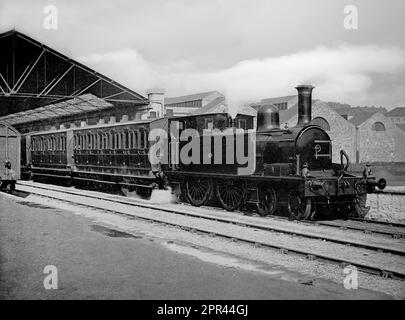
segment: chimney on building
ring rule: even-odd
[[[121,121],[119,122],[128,122],[129,118],[128,119],[128,115],[122,115]]]
[[[147,90],[146,94],[147,92],[149,102],[150,112],[154,112],[156,113],[156,117],[162,117],[164,116],[166,112],[165,108],[164,101],[165,90],[161,88],[153,88],[148,90]]]
[[[298,90],[298,118],[297,127],[301,127],[307,125],[311,122],[312,118],[312,91],[314,87],[310,85],[299,85],[295,88]]]
[[[114,116],[110,116],[109,124],[110,123],[111,124],[116,123],[116,117]]]
[[[86,121],[81,121],[80,123],[80,127],[85,127],[86,125]]]

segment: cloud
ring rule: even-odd
[[[167,96],[172,96],[211,90],[218,90],[225,93],[232,106],[250,101],[257,101],[263,98],[284,95],[295,94],[294,85],[306,83],[315,85],[314,97],[321,99],[359,104],[367,103],[374,97],[371,91],[374,76],[388,75],[392,78],[403,73],[405,65],[405,52],[397,47],[343,45],[338,47],[330,48],[321,46],[314,49],[277,57],[270,57],[241,61],[230,67],[208,72],[201,71],[190,61],[184,61],[162,64],[150,62],[136,51],[131,49],[103,54],[95,54],[77,58],[85,63],[106,74],[135,90],[141,92],[151,87],[157,86],[166,88]],[[378,99],[388,98],[391,93],[388,90],[384,98],[380,93]],[[369,104],[380,104],[379,100]],[[397,100],[405,98],[396,96]]]

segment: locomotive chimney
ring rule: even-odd
[[[311,122],[312,118],[312,91],[314,87],[310,85],[298,85],[296,88],[298,92],[298,118],[297,127],[301,127],[307,125]]]

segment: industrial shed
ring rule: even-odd
[[[12,163],[13,169],[20,173],[20,142],[20,135],[32,131],[46,130],[52,127],[59,128],[61,124],[72,125],[79,125],[84,122],[90,124],[105,119],[130,119],[150,108],[148,99],[130,89],[34,39],[15,30],[0,34],[0,140],[0,168],[3,168],[4,160],[9,159]]]

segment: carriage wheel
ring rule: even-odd
[[[192,205],[196,206],[200,206],[205,204],[210,199],[212,192],[212,180],[207,178],[193,178],[186,181],[185,186],[187,198]]]
[[[217,196],[223,208],[229,211],[236,210],[238,208],[244,203],[246,191],[245,185],[243,182],[230,180],[217,181],[216,192]]]
[[[264,188],[266,189],[259,188],[259,194],[258,192],[259,201],[257,205],[257,212],[262,216],[273,215],[275,212],[277,208],[278,201],[277,197],[276,192],[273,188]]]
[[[307,197],[308,198],[303,198],[299,196],[296,192],[290,192],[288,196],[288,209],[290,216],[291,219],[295,220],[299,220],[306,219],[310,216],[312,211],[310,210],[312,209],[311,198]]]

